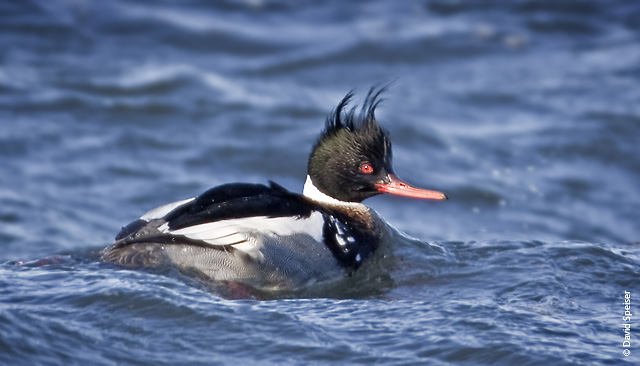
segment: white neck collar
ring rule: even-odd
[[[308,198],[319,203],[335,206],[347,207],[352,208],[366,208],[365,204],[354,202],[348,202],[339,200],[325,194],[318,189],[313,183],[309,175],[307,175],[303,190],[303,195]]]

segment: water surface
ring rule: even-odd
[[[388,2],[186,1],[182,2],[31,0],[0,3],[0,334],[0,365],[305,364],[460,365],[614,365],[639,362],[634,321],[629,357],[623,356],[623,292],[640,295],[640,189],[640,6],[634,2],[618,3],[522,0],[507,3],[430,1]],[[171,271],[151,272],[122,270],[97,263],[95,253],[110,242],[121,227],[155,206],[197,195],[211,186],[236,181],[263,183],[271,179],[299,193],[306,173],[306,158],[329,112],[349,90],[355,89],[361,100],[370,86],[394,81],[376,115],[393,136],[395,171],[410,183],[448,192],[448,202],[423,202],[381,196],[366,201],[401,233],[382,258],[335,288],[282,298],[233,300],[204,283]]]

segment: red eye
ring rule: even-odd
[[[368,174],[374,173],[373,172],[374,170],[372,166],[367,163],[363,163],[360,168],[363,173]]]

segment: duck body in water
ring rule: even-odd
[[[353,273],[375,253],[387,234],[387,225],[375,212],[362,203],[363,199],[383,193],[388,193],[423,199],[447,199],[446,195],[440,192],[415,188],[401,181],[393,172],[391,143],[388,134],[374,118],[382,90],[371,89],[359,113],[345,109],[353,94],[346,95],[327,119],[325,128],[310,154],[307,177],[302,194],[293,193],[271,181],[269,185],[238,183],[227,184],[212,188],[197,197],[169,204],[152,210],[122,229],[115,242],[101,252],[101,260],[130,268],[172,266],[184,271],[195,272],[217,282],[239,283],[267,291],[292,291],[317,283],[341,279]]]

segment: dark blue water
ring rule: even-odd
[[[640,363],[640,306],[640,148],[640,3],[633,1],[411,1],[405,2],[361,1],[172,1],[4,0],[0,6],[0,365],[321,365],[325,364],[428,365],[612,365]],[[119,270],[96,262],[96,252],[112,241],[119,228],[155,206],[197,195],[211,186],[234,181],[262,182],[272,179],[295,191],[302,191],[308,154],[326,116],[348,90],[357,89],[361,98],[370,86],[395,80],[376,115],[392,135],[396,173],[411,183],[448,192],[450,201],[433,203],[379,196],[367,201],[400,232],[386,255],[337,287],[285,298],[232,300],[203,283],[176,273]],[[631,295],[630,347],[624,347],[624,291]]]

